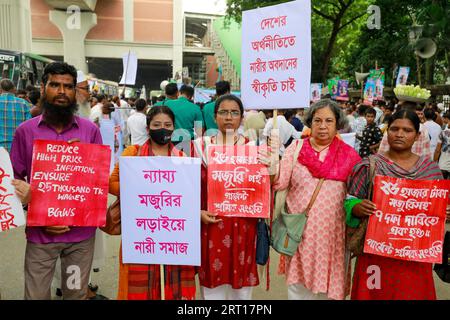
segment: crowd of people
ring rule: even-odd
[[[165,266],[165,298],[194,300],[198,289],[202,299],[252,299],[252,288],[260,284],[256,261],[257,218],[220,217],[207,210],[207,178],[208,158],[204,150],[209,145],[267,145],[275,157],[262,150],[259,155],[260,164],[276,169],[270,171],[273,192],[287,189],[286,207],[289,214],[304,212],[316,187],[320,184],[320,191],[310,211],[303,238],[294,256],[280,256],[278,272],[285,275],[289,299],[344,299],[350,295],[351,299],[436,299],[431,264],[396,260],[368,254],[358,256],[352,282],[350,259],[346,247],[346,226],[357,226],[364,218],[373,214],[376,208],[369,196],[369,157],[376,162],[376,172],[381,175],[406,179],[436,180],[450,177],[450,111],[444,112],[443,105],[431,104],[424,107],[410,101],[380,101],[374,106],[365,104],[361,101],[339,103],[329,99],[323,99],[306,107],[293,110],[277,110],[277,132],[274,128],[274,110],[245,110],[242,101],[230,93],[230,84],[223,80],[216,84],[216,98],[205,106],[193,103],[194,89],[188,85],[166,84],[163,97],[149,100],[91,94],[84,74],[66,63],[54,62],[45,68],[40,91],[30,90],[16,97],[13,83],[6,79],[1,80],[0,111],[4,128],[0,144],[9,151],[14,171],[16,192],[25,207],[31,200],[30,181],[33,141],[39,139],[102,144],[100,129],[103,119],[113,121],[120,144],[125,147],[122,156],[145,156],[200,157],[202,161],[201,178],[201,266]],[[25,276],[25,299],[51,299],[51,284],[57,261],[61,261],[61,293],[64,299],[88,299],[90,290],[89,281],[98,229],[89,227],[53,226],[51,227],[26,227]],[[120,252],[117,300],[161,299],[159,265],[124,264]],[[367,266],[379,265],[382,273],[382,290],[371,290],[367,286]],[[80,287],[67,287],[67,266],[77,264],[81,271]],[[116,197],[120,192],[119,165],[117,162],[109,180],[109,192]],[[355,132],[356,144],[352,147],[343,141],[342,135]],[[195,278],[198,274],[200,288],[196,288]]]

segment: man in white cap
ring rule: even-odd
[[[90,114],[91,112],[91,108],[89,100],[90,98],[89,85],[86,77],[83,71],[79,70],[77,72],[76,99],[78,104],[78,109],[77,114],[81,117],[89,119]]]

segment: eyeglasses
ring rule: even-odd
[[[218,115],[222,117],[227,117],[230,113],[232,118],[239,118],[241,115],[240,111],[234,110],[231,111],[227,110],[219,110],[217,113]]]

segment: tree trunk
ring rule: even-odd
[[[322,83],[326,83],[328,76],[329,66],[331,59],[332,53],[335,43],[337,39],[337,36],[340,30],[339,29],[341,23],[341,19],[339,18],[333,22],[333,27],[331,35],[328,42],[327,47],[324,52],[323,57],[323,62],[321,76],[322,80],[321,78]]]
[[[422,86],[422,72],[421,63],[421,59],[417,54],[416,57],[416,61],[417,73],[417,77],[418,85],[421,86]]]
[[[446,64],[445,71],[445,76],[444,83],[446,83],[447,79],[450,78],[450,62],[449,55],[446,49],[445,52],[445,60]]]
[[[425,78],[425,84],[428,85],[433,85],[434,83],[434,76],[436,59],[435,56],[432,57],[426,60],[426,68],[425,73],[426,71]]]

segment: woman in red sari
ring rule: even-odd
[[[249,144],[249,140],[237,132],[243,117],[243,106],[240,99],[232,95],[220,96],[215,105],[215,118],[219,130],[217,135],[211,137],[205,136],[194,141],[194,154],[202,158],[202,211],[201,250],[201,266],[199,270],[199,277],[202,297],[207,300],[251,300],[252,288],[259,284],[256,262],[256,227],[258,219],[252,218],[228,217],[214,218],[214,214],[205,211],[207,207],[207,183],[206,178],[208,159],[205,151],[209,145],[244,145]]]
[[[400,260],[364,253],[357,258],[353,280],[351,299],[358,300],[436,300],[436,295],[432,272],[432,264]],[[433,180],[442,179],[442,175],[436,163],[426,156],[419,156],[411,152],[412,146],[419,136],[420,119],[413,111],[402,110],[395,113],[388,124],[388,141],[390,148],[386,153],[374,155],[375,163],[375,174],[403,179],[426,180]],[[365,158],[355,166],[351,175],[348,180],[348,193],[359,199],[367,199],[369,192],[369,159]],[[355,205],[346,207],[347,215],[347,223],[353,227],[359,223],[358,218],[366,218],[374,213],[376,208],[375,204],[368,200],[363,200]],[[371,266],[379,266],[381,280],[380,288],[369,288],[368,284],[373,273],[369,271]]]
[[[147,116],[147,125],[150,137],[148,141],[141,146],[130,146],[124,150],[122,156],[174,156],[178,157],[184,155],[181,151],[177,150],[170,141],[172,133],[174,129],[175,117],[172,111],[167,106],[160,106],[152,108]],[[122,261],[122,255],[120,249],[119,263],[119,277],[118,300],[157,300],[161,299],[160,274],[160,265],[124,264]],[[195,283],[195,267],[191,266],[187,266],[165,265],[165,298],[168,300],[193,300],[196,294]],[[117,164],[110,178],[109,187],[109,192],[114,195],[119,196],[120,192],[119,169],[119,165]]]

